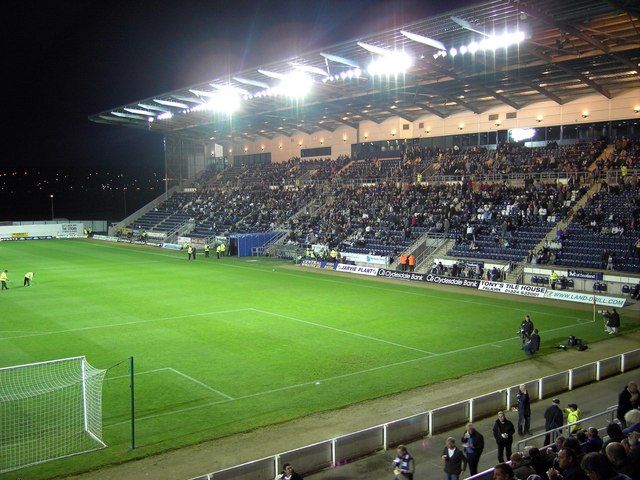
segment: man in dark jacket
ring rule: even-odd
[[[544,414],[545,422],[545,430],[547,433],[544,440],[544,445],[547,446],[551,444],[560,433],[560,431],[550,432],[550,430],[561,427],[563,424],[563,413],[559,406],[560,401],[557,398],[552,400],[552,405],[547,408]]]
[[[495,422],[493,428],[493,433],[498,449],[498,461],[501,463],[505,462],[504,456],[505,450],[507,460],[511,458],[512,452],[513,433],[515,433],[515,429],[513,423],[507,419],[503,411],[498,411],[498,417]]]
[[[527,342],[523,345],[523,349],[527,355],[532,355],[537,352],[540,348],[540,344],[541,340],[539,334],[538,329],[534,329],[533,333]]]
[[[517,392],[518,415],[518,434],[522,436],[530,433],[530,417],[531,415],[530,398],[525,384],[520,384],[518,394]]]
[[[441,457],[444,463],[444,476],[445,480],[459,480],[461,474],[466,470],[467,460],[464,454],[455,444],[455,439],[452,437],[448,437]]]
[[[519,332],[519,336],[521,337],[523,344],[530,339],[534,329],[534,325],[531,320],[529,315],[526,315],[521,323]]]
[[[558,464],[558,468],[550,468],[547,472],[548,480],[589,480],[585,473],[584,474],[580,467],[577,459],[577,455],[572,449],[563,448],[558,454],[557,460]]]
[[[476,431],[472,423],[468,423],[466,430],[462,438],[462,443],[469,467],[470,471],[470,476],[477,474],[480,457],[484,448],[484,439],[483,435]]]
[[[628,383],[627,387],[620,393],[617,409],[617,416],[624,430],[627,426],[624,417],[627,412],[638,407],[639,398],[638,387],[637,383],[632,381]]]

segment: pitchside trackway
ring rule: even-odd
[[[523,314],[530,313],[543,338],[542,355],[553,350],[553,344],[564,341],[570,332],[591,342],[605,337],[601,322],[593,323],[591,313],[566,304],[553,305],[465,294],[464,289],[432,289],[391,282],[287,268],[280,261],[230,258],[187,261],[184,254],[142,247],[134,247],[83,240],[0,242],[0,267],[9,269],[10,290],[1,292],[0,367],[85,354],[91,364],[102,369],[134,355],[137,369],[138,451],[129,453],[129,396],[125,365],[110,370],[104,387],[104,436],[109,449],[28,470],[28,478],[43,478],[147,454],[282,421],[524,359],[516,332]],[[640,327],[639,318],[623,315],[623,331]],[[32,288],[22,288],[22,275],[29,270],[36,273]]]

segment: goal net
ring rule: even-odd
[[[0,368],[0,473],[13,470],[59,458],[78,454],[105,447],[102,437],[102,385],[106,371],[93,368],[83,356],[45,362]]]

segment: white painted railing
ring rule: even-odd
[[[200,476],[190,480],[272,480],[284,463],[292,463],[300,473],[306,474],[337,466],[391,447],[441,432],[477,419],[495,415],[500,410],[509,409],[515,405],[519,384],[451,404],[323,441]],[[630,351],[523,383],[527,386],[531,401],[539,400],[597,381],[640,367],[640,349]],[[482,478],[489,471],[478,474],[477,478]]]

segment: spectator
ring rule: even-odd
[[[605,449],[605,453],[608,459],[617,473],[621,473],[628,476],[633,480],[640,479],[640,464],[637,462],[633,464],[623,445],[617,442],[610,442]]]
[[[609,443],[618,442],[618,443],[625,439],[627,435],[623,435],[622,428],[619,423],[613,422],[608,424],[607,429],[606,427],[607,439],[602,446],[605,450]]]
[[[617,417],[624,429],[627,425],[624,417],[627,412],[633,409],[638,408],[640,396],[637,383],[631,380],[619,395],[619,398],[617,408]]]
[[[285,463],[283,466],[283,471],[277,477],[276,475],[276,480],[302,480],[303,478],[301,475],[294,471],[293,466],[289,463]]]
[[[444,463],[444,480],[459,480],[462,473],[466,470],[467,460],[464,454],[455,444],[455,439],[452,437],[448,437],[446,441],[442,456],[442,459]]]
[[[550,445],[551,443],[562,431],[552,431],[563,425],[563,413],[559,406],[560,402],[558,398],[552,399],[552,404],[547,408],[544,414],[545,422],[545,430],[547,433],[544,440],[544,445]]]
[[[528,454],[530,459],[530,464],[534,469],[537,475],[543,478],[546,478],[546,472],[551,465],[548,456],[543,455],[537,447],[532,447],[525,450]]]
[[[514,480],[514,472],[511,466],[505,463],[500,463],[494,467],[494,471],[493,480]]]
[[[511,462],[511,466],[513,470],[515,477],[519,479],[525,479],[532,475],[536,473],[534,469],[529,462],[525,462],[521,453],[515,451],[510,458]]]
[[[628,435],[633,432],[640,432],[640,410],[635,409],[628,411],[625,415],[625,422],[627,426],[623,431],[624,435]]]
[[[520,384],[518,394],[517,392],[518,414],[518,434],[521,436],[529,434],[531,410],[530,403],[530,398],[525,384]]]
[[[590,453],[585,455],[581,462],[581,467],[591,480],[632,480],[627,476],[616,472],[612,465],[608,460],[606,456],[600,453]]]
[[[587,440],[584,446],[585,453],[600,452],[603,448],[603,444],[604,444],[603,440],[599,435],[598,429],[594,427],[589,427],[587,434]]]
[[[465,432],[462,437],[462,443],[469,467],[470,475],[472,476],[478,473],[478,464],[484,448],[484,436],[476,431],[472,423],[468,423]]]
[[[396,479],[401,480],[413,480],[415,466],[413,458],[404,444],[397,447],[397,455],[393,462],[394,470],[394,474],[396,475]]]
[[[547,476],[549,480],[587,480],[587,477],[580,467],[577,460],[577,455],[572,449],[564,448],[558,453],[557,460],[557,468],[555,467],[550,468],[547,472]]]
[[[495,422],[493,428],[493,433],[498,449],[498,460],[500,463],[504,463],[504,457],[505,451],[507,459],[511,458],[512,451],[513,435],[515,433],[515,429],[513,423],[507,419],[503,411],[498,411],[498,417]]]

